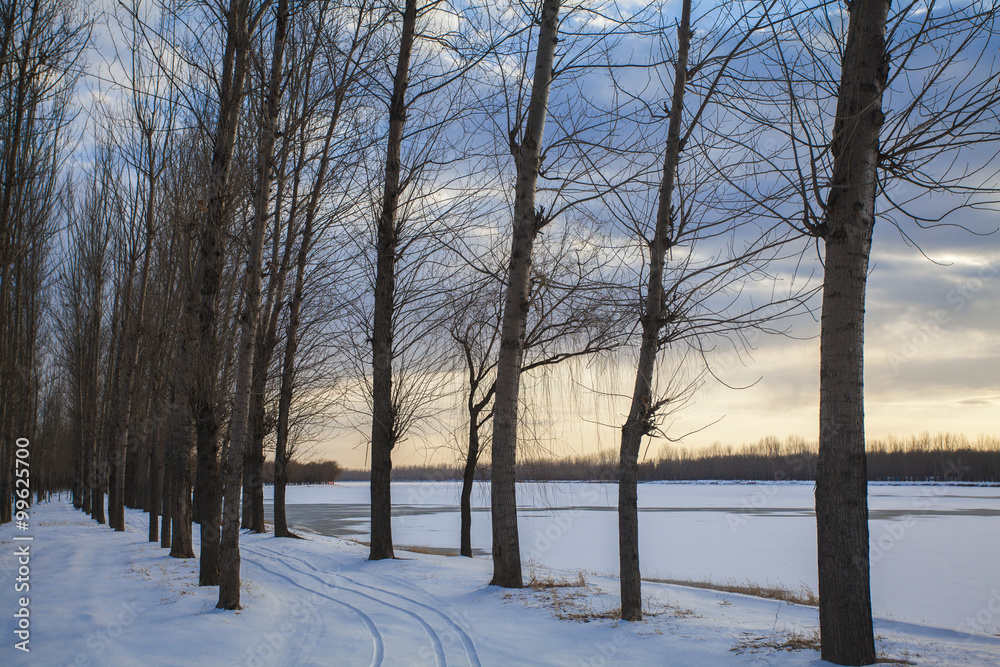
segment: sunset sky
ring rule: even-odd
[[[998,435],[1000,395],[1000,350],[996,336],[1000,323],[1000,236],[975,236],[957,228],[919,231],[915,237],[930,260],[906,245],[890,223],[876,228],[866,316],[866,416],[868,437],[903,436],[942,432],[961,433],[974,439],[979,434]],[[696,431],[682,439],[679,446],[704,447],[714,443],[739,444],[774,435],[784,438],[795,433],[815,440],[818,430],[819,325],[806,315],[795,320],[791,332],[797,339],[771,335],[755,339],[756,350],[740,362],[731,354],[719,364],[719,377],[731,386],[754,386],[735,391],[710,378],[687,407],[674,416],[667,433],[673,437]],[[622,413],[615,416],[611,402],[580,387],[614,375],[627,392],[634,369],[622,363],[615,373],[605,364],[591,374],[578,369],[551,379],[545,407],[539,407],[547,451],[559,455],[618,448],[618,430],[628,403],[620,402]],[[309,458],[331,457],[348,467],[366,467],[366,454],[360,433],[341,432],[313,448]],[[396,466],[453,461],[457,453],[439,437],[430,437],[427,442],[406,441],[393,453]],[[994,215],[978,213],[967,221],[979,231],[989,231]],[[813,250],[804,262],[819,274],[819,263]],[[664,441],[652,441],[647,456],[654,457]],[[812,303],[819,318],[819,298]]]
[[[978,236],[954,227],[926,230],[903,226],[927,255],[906,243],[890,222],[880,219],[876,226],[868,294],[866,325],[866,408],[868,437],[917,435],[925,431],[961,433],[974,438],[980,434],[1000,435],[1000,351],[996,334],[1000,327],[1000,234]],[[819,300],[811,301],[815,318],[803,315],[791,322],[791,337],[757,336],[751,354],[710,359],[721,381],[709,378],[688,405],[672,417],[666,433],[681,445],[696,448],[718,443],[740,445],[772,434],[784,438],[795,433],[813,441],[818,432]],[[613,378],[616,392],[629,395],[634,371],[631,354],[623,353],[615,362],[603,361],[598,368],[555,371],[543,404],[535,406],[536,433],[544,439],[546,451],[558,456],[618,448],[618,429],[624,420],[628,401],[613,402],[589,390],[608,392],[608,378]],[[304,458],[332,458],[349,467],[367,467],[364,425],[358,429],[334,429],[300,455]],[[455,444],[438,434],[425,438],[411,437],[393,452],[396,466],[456,460]],[[1000,216],[996,208],[963,213],[955,220],[979,232],[993,232],[1000,223]],[[800,275],[823,275],[815,249],[808,249],[798,270]],[[647,454],[654,457],[664,441],[652,441]],[[457,427],[457,412],[444,430]],[[98,44],[111,40],[99,30]],[[670,352],[666,364],[674,363]]]

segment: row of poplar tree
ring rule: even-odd
[[[989,2],[779,1],[652,3],[632,10],[615,3],[339,0],[126,1],[95,17],[71,0],[3,0],[0,22],[0,335],[0,521],[11,521],[15,440],[29,437],[37,493],[70,487],[76,507],[124,531],[126,506],[149,511],[149,535],[180,558],[193,557],[193,525],[200,529],[200,584],[220,586],[219,608],[240,607],[240,527],[264,531],[262,470],[265,448],[274,448],[275,534],[289,535],[284,512],[285,470],[295,447],[335,420],[364,432],[371,460],[371,559],[392,558],[390,482],[394,447],[408,437],[428,438],[451,405],[458,405],[463,470],[462,553],[471,556],[471,482],[486,459],[490,465],[494,585],[522,587],[515,486],[516,454],[530,424],[532,381],[558,364],[593,361],[634,369],[627,387],[602,387],[620,416],[619,501],[622,619],[642,619],[636,500],[639,451],[713,370],[713,350],[748,346],[751,332],[786,333],[786,319],[818,305],[821,312],[820,423],[816,489],[822,655],[836,664],[873,664],[863,406],[864,302],[875,221],[896,227],[905,238],[921,227],[950,223],[985,230],[973,212],[995,204],[999,100],[995,6]],[[678,369],[701,364],[693,381]]]

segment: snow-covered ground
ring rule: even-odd
[[[270,535],[243,535],[244,609],[238,613],[215,610],[217,589],[196,587],[197,561],[171,559],[158,546],[147,543],[145,515],[129,510],[125,534],[95,524],[64,501],[36,506],[27,532],[16,532],[11,524],[0,527],[0,665],[507,665],[820,665],[817,651],[788,652],[769,648],[791,637],[810,637],[817,625],[816,609],[737,595],[647,583],[648,606],[658,614],[641,623],[557,618],[599,616],[616,604],[616,580],[590,575],[585,586],[512,592],[488,586],[490,560],[403,553],[398,561],[367,562],[365,547],[335,538],[313,535],[307,540],[277,539]],[[995,665],[1000,663],[1000,637],[963,633],[917,624],[879,619],[876,627],[881,648],[889,657],[906,658],[920,665]],[[14,593],[18,568],[14,537],[31,536],[30,593]],[[17,596],[30,596],[30,654],[15,650]],[[562,576],[536,568],[532,572],[539,579]]]
[[[873,610],[882,617],[1000,634],[1000,530],[995,529],[1000,515],[1000,488],[938,485],[872,485],[869,490],[870,501]],[[732,483],[647,483],[639,485],[641,565],[644,577],[778,585],[790,589],[817,588],[813,483],[750,484]],[[520,483],[518,489],[520,538],[523,558],[546,568],[600,575],[616,575],[618,567],[617,534],[617,487],[612,483]],[[394,482],[393,489],[395,543],[456,550],[459,544],[458,483]],[[288,488],[289,522],[326,534],[368,540],[369,492],[367,482]],[[490,550],[489,485],[481,484],[474,495],[472,547],[485,555]]]

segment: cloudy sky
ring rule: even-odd
[[[892,225],[884,224],[876,231],[866,317],[866,418],[869,437],[902,436],[941,432],[962,433],[973,439],[980,434],[998,435],[1000,395],[1000,350],[995,333],[1000,329],[1000,235],[978,237],[954,228],[921,232],[915,237],[930,260],[904,243]],[[755,351],[738,359],[730,354],[718,363],[718,377],[736,390],[710,378],[684,409],[672,416],[667,433],[672,437],[684,436],[678,445],[699,448],[715,443],[740,444],[773,435],[783,438],[797,433],[813,441],[818,431],[819,325],[809,317],[799,317],[790,329],[794,337],[760,336],[754,340]],[[558,454],[583,453],[618,447],[618,431],[627,402],[606,397],[608,377],[627,390],[635,367],[604,363],[595,368],[566,369],[536,389],[535,437],[542,442],[531,451]],[[446,436],[434,435],[424,440],[414,438],[399,446],[393,456],[397,466],[450,461],[457,457],[453,442]],[[311,449],[309,457],[331,457],[352,468],[368,465],[362,434],[341,431]],[[976,229],[987,230],[999,216],[979,212],[972,221]],[[654,457],[665,441],[652,441],[645,455]]]
[[[930,259],[905,243],[889,222],[877,223],[869,283],[866,328],[866,401],[867,431],[870,437],[919,435],[923,431],[1000,435],[997,407],[1000,402],[1000,359],[995,332],[1000,331],[1000,235],[976,236],[955,227],[924,231],[906,227]],[[765,336],[755,338],[753,353],[712,360],[721,382],[710,378],[685,407],[672,416],[666,433],[690,447],[751,442],[772,434],[783,438],[795,433],[815,440],[818,428],[819,327],[817,320],[804,315],[792,322],[791,337]],[[634,370],[626,354],[624,363],[563,370],[534,393],[536,434],[552,454],[584,453],[616,447],[628,400],[608,400],[607,391],[629,394]],[[329,434],[306,455],[311,458],[333,458],[350,467],[366,466],[365,434],[346,430]],[[397,465],[452,461],[457,456],[447,437],[436,434],[424,439],[415,437],[400,445],[393,457]],[[975,230],[988,232],[1000,225],[1000,216],[996,210],[972,213],[959,220]],[[799,273],[822,275],[815,252],[808,252]],[[662,442],[652,442],[648,455],[655,455]],[[819,300],[812,302],[818,319]]]

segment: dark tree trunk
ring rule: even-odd
[[[250,410],[252,375],[259,326],[262,277],[263,248],[273,175],[273,158],[279,108],[285,39],[289,11],[287,0],[278,1],[266,112],[258,154],[258,180],[254,216],[250,231],[250,243],[243,283],[245,301],[241,317],[235,393],[232,413],[230,446],[227,458],[220,586],[217,609],[240,609],[241,559],[239,545],[240,514],[239,510],[240,480],[251,435]],[[252,476],[252,469],[243,473]],[[241,67],[237,58],[237,71]]]
[[[249,527],[253,532],[260,534],[267,532],[264,517],[263,474],[264,453],[262,448],[264,440],[253,437],[254,425],[251,418],[250,430],[251,434],[247,458],[250,462],[247,471],[249,479],[251,519]],[[260,445],[260,449],[256,449],[256,445]]]
[[[105,505],[105,471],[108,465],[102,451],[99,451],[97,457],[94,485],[91,496],[92,508],[92,516],[94,520],[101,524],[106,524]],[[99,450],[103,448],[98,447]]]
[[[519,390],[526,322],[529,303],[533,245],[538,232],[547,222],[543,212],[535,208],[536,188],[557,40],[560,0],[545,0],[542,5],[539,34],[530,100],[520,145],[510,140],[516,168],[515,196],[511,250],[502,322],[500,350],[498,358],[493,422],[491,498],[492,518],[493,585],[514,588],[523,587],[517,522],[515,481]]]
[[[196,481],[197,502],[200,535],[199,586],[219,586],[219,574],[222,498],[222,483],[218,426],[215,422],[215,408],[203,404],[200,408],[195,424],[196,432],[196,449],[198,457]]]
[[[230,188],[232,160],[243,97],[251,30],[248,6],[239,0],[231,0],[225,21],[226,46],[223,57],[218,114],[208,192],[207,217],[201,234],[195,283],[198,289],[196,308],[198,363],[194,399],[198,437],[198,464],[197,487],[198,519],[201,525],[201,565],[199,581],[200,585],[218,585],[222,505],[222,488],[220,471],[217,404],[216,398],[219,363],[218,334],[218,298],[224,253],[223,231],[232,211]],[[244,450],[240,446],[233,456],[232,464],[239,472],[242,468]],[[238,476],[232,493],[239,495],[240,485]],[[238,530],[238,507],[232,507],[237,514],[237,524],[234,529]]]
[[[171,421],[170,472],[169,497],[171,528],[169,532],[171,539],[171,557],[180,558],[194,558],[192,530],[190,465],[193,439],[191,435],[191,422],[187,397],[182,391],[172,391],[171,408]]]
[[[161,441],[161,423],[159,418],[157,405],[154,401],[153,415],[156,420],[155,432],[150,444],[148,464],[149,468],[148,509],[149,514],[148,541],[157,543],[160,534],[159,525],[159,520],[161,513],[163,492],[162,487],[164,470],[163,449]]]
[[[144,254],[134,323],[130,317],[130,303],[122,303],[123,320],[121,327],[123,338],[119,394],[114,411],[116,422],[114,448],[115,501],[111,509],[111,524],[115,531],[125,531],[124,510],[126,502],[126,455],[130,432],[130,424],[132,419],[133,383],[139,360],[140,339],[142,334],[152,250],[153,221],[155,201],[154,176],[149,175],[149,193],[146,205],[146,237],[143,250]],[[132,281],[131,268],[125,278],[130,286]],[[130,300],[131,288],[126,286],[125,299]]]
[[[172,520],[172,502],[173,498],[172,493],[172,476],[170,468],[166,463],[166,457],[161,454],[163,460],[162,471],[161,501],[162,513],[162,517],[160,531],[160,544],[161,548],[171,548],[172,542],[171,536]]]
[[[296,537],[288,528],[287,523],[285,500],[286,493],[290,410],[294,389],[294,367],[298,338],[298,328],[304,285],[307,255],[312,235],[312,217],[311,213],[306,219],[297,261],[296,274],[292,297],[289,307],[289,319],[286,335],[286,345],[282,366],[276,435],[274,474],[274,524],[276,537]]]
[[[274,532],[276,537],[296,537],[289,529],[287,524],[286,505],[287,467],[286,458],[283,453],[280,459],[276,453],[274,469]]]
[[[87,437],[83,436],[81,443],[81,476],[80,481],[82,497],[82,510],[87,514],[92,516],[92,497],[93,487],[90,481],[94,473],[95,461],[88,445]]]
[[[370,487],[371,527],[370,560],[376,560],[394,557],[391,532],[391,453],[397,437],[392,382],[393,333],[392,324],[395,301],[395,288],[398,242],[397,216],[401,187],[401,149],[406,117],[406,95],[411,55],[416,30],[417,0],[406,0],[404,11],[400,47],[393,83],[393,90],[389,110],[389,126],[382,207],[378,223],[376,247],[377,254],[372,337],[373,361],[372,391],[373,395],[371,476]]]
[[[822,659],[841,665],[867,665],[876,662],[871,609],[866,457],[864,431],[863,366],[865,291],[875,214],[879,137],[883,122],[882,97],[888,74],[886,44],[887,0],[857,0],[851,8],[832,143],[833,171],[821,235],[825,242],[824,289],[821,322],[820,431],[816,486],[816,503],[821,643]]]
[[[640,319],[642,330],[635,385],[628,418],[622,429],[620,456],[618,500],[621,615],[623,620],[638,621],[642,619],[641,580],[638,544],[637,481],[638,459],[642,438],[648,434],[655,416],[652,391],[657,355],[660,348],[659,336],[664,323],[663,282],[666,254],[672,242],[673,198],[680,151],[680,135],[691,33],[690,26],[691,0],[684,0],[678,34],[678,48],[663,170],[659,192],[653,240],[650,249],[648,282],[643,313]]]
[[[461,540],[460,555],[472,558],[473,554],[471,543],[471,498],[474,487],[475,475],[480,448],[479,437],[478,413],[470,413],[469,440],[467,458],[463,473],[463,481],[460,504],[461,508]]]
[[[242,492],[241,497],[241,529],[249,529],[251,525],[251,518],[252,512],[250,486],[249,482],[250,478],[249,469],[250,465],[249,456],[249,451],[244,458],[243,466],[243,473],[241,477]]]

